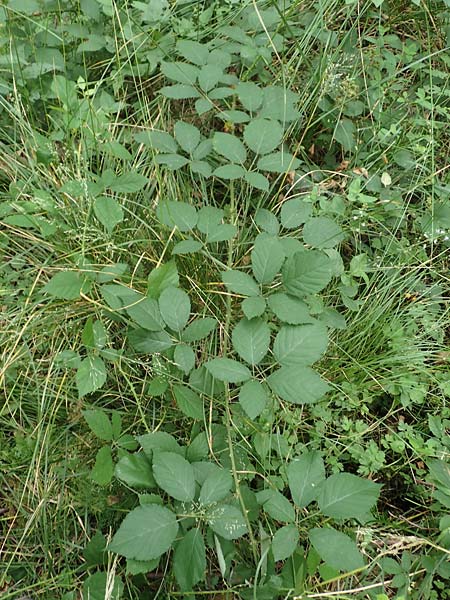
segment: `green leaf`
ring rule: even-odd
[[[167,332],[163,331],[150,331],[143,329],[137,329],[129,332],[128,338],[131,345],[137,352],[145,354],[158,353],[170,348],[173,344],[173,340]]]
[[[199,98],[200,94],[198,90],[194,87],[189,85],[181,84],[174,84],[174,85],[162,87],[158,92],[169,99],[179,100],[184,99]],[[207,101],[208,105],[209,107],[209,101]],[[202,98],[201,101],[205,101]]]
[[[252,365],[258,364],[264,357],[268,351],[270,343],[270,329],[266,322],[258,318],[250,320],[243,318],[235,327],[232,334],[232,341],[234,350],[238,353],[241,358]]]
[[[134,575],[145,574],[149,573],[157,568],[159,564],[159,558],[148,561],[137,561],[133,559],[127,559],[126,568],[126,575]]]
[[[176,121],[174,128],[175,138],[182,149],[189,154],[193,152],[198,145],[200,141],[200,132],[198,128],[191,124],[180,121]]]
[[[204,365],[212,376],[220,381],[232,383],[239,383],[250,379],[251,374],[248,368],[244,365],[234,360],[226,358],[216,358],[209,361]]]
[[[212,139],[206,139],[201,141],[193,153],[194,160],[199,161],[205,159],[208,155],[212,153],[213,148]],[[207,206],[200,209],[199,213],[204,209],[213,208]],[[220,209],[215,209],[218,210]]]
[[[249,275],[241,271],[233,270],[229,270],[221,272],[222,281],[231,292],[248,296],[259,296],[260,290],[258,285],[254,279]]]
[[[260,116],[276,119],[284,123],[285,122],[291,121],[299,118],[299,113],[295,108],[294,104],[298,101],[299,95],[296,93],[283,86],[274,86],[268,85],[263,89],[264,99],[263,107],[260,112]]]
[[[212,173],[212,169],[209,163],[205,161],[190,161],[189,165],[192,172],[203,176],[203,177],[207,178],[211,177]]]
[[[211,510],[207,516],[208,522],[213,531],[222,537],[227,540],[234,540],[244,535],[247,531],[246,523],[239,509],[235,506],[223,504],[218,506]]]
[[[215,88],[218,83],[223,75],[223,69],[217,65],[212,64],[208,64],[201,67],[200,72],[198,78],[200,88],[206,93]]]
[[[251,297],[244,299],[241,305],[244,314],[248,319],[252,319],[256,317],[260,316],[265,312],[266,304],[265,299],[260,296],[255,297]]]
[[[195,354],[192,348],[185,344],[179,344],[175,347],[174,356],[174,362],[187,376],[195,365]]]
[[[107,597],[111,600],[120,600],[123,596],[124,586],[119,576],[113,575],[111,578],[111,573],[101,572],[96,572],[85,579],[83,583],[83,599],[96,600],[103,600]],[[28,3],[31,0],[27,0]]]
[[[115,179],[113,183],[109,186],[111,190],[117,193],[133,193],[138,191],[142,189],[148,182],[148,178],[138,173],[130,171],[132,172],[125,173]]]
[[[263,208],[257,210],[255,217],[255,222],[258,227],[266,232],[272,236],[277,236],[279,232],[280,225],[276,216],[270,211]]]
[[[102,349],[105,345],[107,341],[107,333],[105,328],[101,321],[97,320],[93,321],[92,318],[89,318],[86,323],[83,329],[82,336],[82,341],[85,347],[95,349]]]
[[[105,486],[110,483],[113,475],[113,462],[111,452],[111,448],[108,446],[103,446],[97,453],[95,463],[93,468],[91,472],[91,477],[97,484],[101,486]]]
[[[250,419],[254,420],[256,418],[262,413],[267,403],[268,395],[264,386],[259,381],[253,380],[249,380],[240,388],[239,397],[239,402],[243,409]]]
[[[344,118],[338,122],[334,131],[334,138],[338,143],[342,145],[343,149],[348,152],[354,150],[356,145],[356,128],[354,123],[350,119]]]
[[[161,201],[158,205],[156,212],[160,222],[169,227],[173,227],[176,226],[180,231],[185,232],[192,230],[195,226],[197,222],[197,212],[194,206],[185,202],[165,201]]]
[[[109,545],[108,550],[131,559],[144,561],[157,558],[170,549],[178,533],[178,525],[175,515],[167,508],[153,504],[148,504],[134,509],[126,516]]]
[[[315,294],[325,288],[331,280],[332,276],[331,267],[331,261],[329,257],[319,251],[309,250],[296,252],[286,260],[282,270],[283,282],[288,293],[301,298],[307,295]]]
[[[299,533],[298,528],[294,525],[290,524],[280,528],[275,534],[272,541],[272,551],[275,561],[285,560],[293,554],[298,544],[299,538]]]
[[[198,115],[201,116],[205,113],[209,111],[213,108],[213,104],[211,100],[208,98],[201,98],[195,101],[195,107]],[[200,94],[197,91],[197,96],[193,96],[197,98]],[[196,88],[191,88],[194,89]]]
[[[301,165],[300,161],[287,151],[280,151],[271,154],[267,154],[258,160],[257,166],[259,170],[277,173],[284,173],[295,170]]]
[[[323,514],[330,517],[337,518],[356,518],[360,520],[364,520],[378,500],[381,486],[373,482],[349,473],[336,473],[327,479],[321,488],[321,492],[318,498],[319,507]]]
[[[259,118],[252,120],[245,128],[243,136],[246,144],[251,150],[257,154],[267,154],[276,148],[282,141],[284,131],[282,126],[277,121]]]
[[[215,132],[213,139],[213,147],[216,152],[228,160],[233,163],[244,163],[247,157],[247,153],[244,145],[237,137],[231,134],[219,132]]]
[[[113,436],[112,425],[107,415],[101,410],[88,410],[82,411],[83,416],[85,420],[89,427],[98,438],[104,441],[113,441]]]
[[[222,110],[216,115],[221,119],[226,122],[236,123],[236,124],[249,122],[250,116],[246,113],[242,111],[236,110]],[[212,92],[209,97],[212,98],[213,94]]]
[[[190,315],[191,305],[188,294],[176,287],[169,287],[163,290],[159,298],[159,306],[162,317],[168,327],[175,331],[181,331],[187,323]]]
[[[222,179],[231,180],[237,179],[245,176],[246,172],[241,166],[234,164],[229,164],[227,165],[221,166],[215,169],[213,173],[214,176],[222,178]]]
[[[269,191],[269,183],[268,179],[259,173],[255,172],[248,172],[248,170],[245,174],[245,180],[253,187],[260,190],[265,191]]]
[[[114,440],[118,440],[121,434],[122,428],[122,421],[120,413],[115,410],[112,412],[111,419],[112,434]]]
[[[215,470],[207,477],[202,486],[200,491],[199,500],[198,500],[201,505],[207,505],[221,501],[229,494],[233,484],[233,479],[229,471],[222,468]]]
[[[196,81],[200,70],[196,67],[187,63],[177,61],[175,62],[161,62],[161,71],[166,77],[182,84],[193,85]]]
[[[212,228],[211,228],[207,236],[207,243],[215,243],[232,239],[236,235],[237,231],[237,226],[230,224],[219,224]]]
[[[193,528],[187,532],[183,538],[178,544],[175,550],[173,560],[173,570],[176,580],[182,591],[191,591],[193,587],[199,582],[204,580],[206,569],[206,549],[201,531],[197,528]]]
[[[292,499],[297,506],[304,509],[309,503],[317,499],[321,485],[325,479],[325,466],[321,455],[319,451],[309,451],[294,459],[290,462],[287,468],[287,476]]]
[[[208,60],[209,51],[206,45],[195,41],[188,40],[182,39],[177,42],[176,48],[178,53],[184,58],[188,61],[195,64],[200,66],[206,64]]]
[[[97,275],[97,280],[100,284],[108,282],[120,277],[122,275],[128,270],[128,264],[124,263],[118,263],[112,264],[104,267]]]
[[[141,327],[150,331],[161,331],[164,327],[164,323],[162,319],[157,301],[153,298],[144,297],[138,302],[132,305],[127,308],[127,313],[132,320]]]
[[[177,170],[183,167],[189,163],[189,160],[185,157],[179,154],[161,154],[156,156],[154,160],[155,164],[165,165],[167,167],[172,170]]]
[[[299,198],[294,198],[283,203],[280,215],[281,222],[284,228],[289,229],[295,229],[306,222],[310,218],[311,210],[311,204]]]
[[[265,512],[277,521],[288,523],[293,523],[295,520],[295,511],[291,502],[277,490],[271,489],[267,489],[257,494],[258,503],[262,504]]]
[[[252,112],[256,111],[261,105],[263,100],[263,94],[261,88],[256,84],[252,82],[241,82],[234,88],[242,105],[248,110]]]
[[[43,287],[43,291],[59,299],[72,300],[78,299],[82,291],[87,291],[88,283],[84,277],[81,274],[74,271],[66,271],[64,272],[60,272],[53,276],[51,280]]]
[[[207,337],[217,326],[217,321],[209,316],[204,318],[198,318],[193,321],[183,330],[182,335],[182,340],[185,342],[196,342],[201,340]]]
[[[106,381],[107,377],[106,369],[103,361],[100,357],[92,355],[88,355],[81,363],[76,373],[76,382],[79,398],[81,398],[90,393],[94,392],[103,386]]]
[[[163,131],[152,130],[150,131],[145,131],[135,134],[134,138],[138,142],[164,153],[176,153],[178,150],[178,145],[172,136],[168,133]]]
[[[314,528],[309,531],[309,538],[312,545],[321,558],[326,564],[335,569],[346,572],[350,572],[364,567],[364,560],[355,542],[348,536],[331,528]]]
[[[284,293],[275,293],[268,297],[268,305],[275,315],[282,321],[293,325],[302,324],[314,323],[315,319],[310,314],[307,304],[294,297]]]
[[[136,453],[134,454],[126,455],[121,458],[116,465],[114,475],[115,473],[116,478],[133,488],[153,489],[156,485],[153,475],[151,466],[145,454],[141,453]]]
[[[175,261],[171,260],[151,271],[148,278],[148,283],[147,296],[157,299],[163,290],[172,286],[178,286],[179,282],[178,270]]]
[[[203,420],[204,416],[203,407],[203,403],[199,396],[193,390],[186,386],[178,384],[173,386],[173,391],[178,407],[187,417],[198,420]]]
[[[178,444],[174,437],[166,432],[162,431],[154,431],[138,437],[138,440],[140,444],[147,456],[151,457],[154,450],[176,453],[182,455],[184,451]]]
[[[172,497],[183,502],[188,502],[193,500],[195,495],[195,479],[193,469],[189,462],[177,453],[169,452],[155,452],[153,458],[153,474],[158,486]]]
[[[115,284],[101,285],[101,293],[110,308],[114,310],[118,310],[124,307],[127,307],[139,302],[143,295],[126,286]]]
[[[321,399],[330,388],[328,384],[312,369],[308,367],[283,367],[272,373],[267,380],[269,385],[274,393],[284,400],[296,404],[306,404],[313,403]]]
[[[255,277],[258,282],[264,284],[270,284],[278,273],[279,273],[285,258],[285,255],[281,244],[279,238],[271,236],[265,233],[261,233],[257,238],[251,254],[252,269]]]
[[[331,248],[342,242],[345,236],[340,226],[333,220],[327,217],[317,217],[309,220],[305,225],[303,229],[303,238],[306,244],[322,249]]]
[[[318,360],[324,353],[328,345],[328,336],[326,327],[320,324],[307,325],[288,325],[281,327],[275,339],[273,347],[273,353],[276,360],[283,366],[310,365]]]
[[[199,231],[207,235],[217,227],[222,221],[224,214],[224,210],[211,206],[203,206],[198,212],[198,218],[197,227]]]
[[[94,213],[96,217],[109,233],[111,233],[115,226],[123,221],[124,217],[124,213],[122,208],[115,198],[102,196],[95,199],[93,206]]]

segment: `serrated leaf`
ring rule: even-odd
[[[94,213],[96,217],[109,233],[111,233],[115,226],[123,221],[124,217],[124,213],[122,208],[115,198],[101,196],[95,199],[93,206]]]
[[[195,149],[198,145],[200,141],[200,132],[198,128],[191,124],[181,121],[176,121],[174,128],[175,138],[178,143],[183,150],[188,153],[191,154]]]
[[[90,575],[83,581],[83,599],[96,600],[104,600],[105,596],[112,600],[120,600],[123,596],[124,586],[119,576],[114,575],[111,578],[111,574],[106,572],[97,572]]]
[[[274,372],[268,377],[267,381],[273,392],[279,396],[284,400],[296,404],[306,404],[313,403],[321,399],[330,388],[328,384],[312,369],[308,367],[298,367],[283,367]]]
[[[113,435],[112,426],[110,420],[103,410],[88,410],[82,411],[83,416],[86,422],[93,433],[100,439],[104,441],[113,441]]]
[[[247,153],[244,145],[237,137],[231,134],[219,132],[215,132],[213,139],[213,147],[216,152],[228,160],[233,163],[244,163],[247,157]]]
[[[265,231],[272,236],[277,236],[279,232],[280,225],[276,216],[270,211],[266,209],[261,208],[256,211],[255,217],[255,222],[257,226]]]
[[[231,240],[237,233],[237,226],[230,224],[219,224],[214,227],[211,227],[206,240],[207,243],[214,243]]]
[[[268,85],[263,89],[264,99],[262,108],[260,111],[260,116],[270,118],[276,119],[282,122],[288,122],[299,118],[300,114],[295,105],[299,98],[298,94],[283,86],[278,86]]]
[[[187,323],[190,315],[191,305],[188,294],[176,287],[168,287],[160,293],[159,302],[159,307],[162,318],[169,328],[175,331],[181,331]]]
[[[256,111],[261,105],[263,100],[263,93],[260,87],[256,84],[252,82],[240,82],[235,89],[239,99],[242,105],[248,110],[252,112]]]
[[[332,568],[342,571],[349,572],[364,567],[364,560],[355,542],[348,536],[332,528],[314,528],[309,531],[309,537],[312,545],[323,561]]]
[[[222,179],[231,180],[237,179],[245,176],[246,172],[240,165],[232,164],[221,166],[215,169],[213,173],[214,176],[222,178]]]
[[[273,353],[276,360],[284,366],[310,365],[317,361],[324,353],[328,345],[328,336],[326,327],[320,324],[309,324],[307,325],[288,325],[281,327],[275,339],[273,347]]]
[[[212,109],[213,105],[212,101],[208,98],[201,98],[195,101],[195,107],[198,115],[201,116]],[[199,92],[198,95],[200,95]]]
[[[106,369],[103,361],[100,357],[92,355],[88,355],[81,363],[77,370],[75,378],[78,392],[79,399],[90,393],[94,392],[103,386],[106,381],[107,377]]]
[[[199,98],[200,94],[198,90],[194,87],[189,85],[181,84],[174,84],[174,85],[162,87],[158,92],[169,99],[179,100],[184,99]],[[203,99],[200,100],[203,101]]]
[[[261,316],[265,311],[266,307],[266,303],[265,299],[260,296],[255,297],[250,297],[243,300],[241,307],[247,319],[252,319],[256,317]]]
[[[192,348],[185,344],[178,344],[175,349],[174,354],[174,362],[187,376],[194,367],[195,365],[195,354]]]
[[[134,575],[145,574],[149,573],[157,568],[159,564],[159,558],[148,561],[137,561],[133,559],[127,559],[126,568],[126,575]],[[103,596],[101,600],[105,600]]]
[[[205,578],[206,568],[206,550],[202,534],[200,529],[194,528],[187,532],[175,549],[173,560],[173,570],[176,580],[182,591],[191,591],[194,586]]]
[[[294,229],[305,223],[310,218],[311,210],[311,204],[299,198],[294,198],[285,202],[284,202],[281,209],[280,218],[282,226],[287,229]]]
[[[218,506],[209,512],[207,519],[209,524],[213,531],[222,537],[227,540],[234,540],[244,535],[247,531],[246,523],[239,509],[235,506],[223,504]]]
[[[258,118],[253,120],[245,127],[243,136],[246,145],[254,152],[260,155],[272,152],[281,142],[284,133],[283,128],[277,121],[262,118]]]
[[[195,479],[193,469],[189,462],[177,453],[169,452],[154,452],[153,459],[153,475],[159,487],[172,497],[183,502],[189,502],[193,500],[195,495]]]
[[[150,147],[155,150],[165,153],[176,153],[178,150],[178,145],[172,136],[168,132],[154,130],[138,132],[134,137],[136,141]]]
[[[241,363],[232,359],[224,358],[216,358],[207,362],[205,366],[208,371],[214,378],[224,382],[235,383],[239,383],[250,379],[251,374],[248,368]]]
[[[288,293],[301,298],[307,295],[311,295],[320,291],[328,285],[332,278],[331,267],[331,261],[329,257],[319,251],[312,250],[296,252],[286,260],[282,270],[283,282]]]
[[[162,201],[158,204],[157,211],[156,210],[159,221],[170,228],[176,226],[180,231],[185,232],[192,230],[197,223],[197,212],[194,206],[184,202],[166,201]]]
[[[356,127],[354,123],[350,119],[344,118],[338,122],[334,131],[334,139],[340,143],[343,147],[345,151],[349,152],[355,149],[356,143]]]
[[[242,111],[236,110],[222,110],[216,115],[221,119],[226,122],[228,122],[236,124],[245,123],[250,120],[250,116],[246,113]],[[210,97],[213,95],[211,92]]]
[[[174,437],[169,433],[162,431],[155,431],[142,435],[137,438],[146,455],[150,457],[153,455],[153,451],[156,450],[180,454],[183,455],[184,451],[178,444]]]
[[[165,331],[150,331],[143,329],[130,330],[128,337],[130,344],[137,352],[145,354],[159,353],[169,348],[173,345],[173,341],[169,334]]]
[[[233,484],[233,479],[229,471],[222,468],[215,470],[207,477],[202,485],[198,501],[202,505],[207,505],[221,501],[229,494]]]
[[[79,273],[72,271],[67,271],[65,272],[60,272],[53,276],[51,280],[43,287],[43,291],[59,299],[72,300],[79,298],[82,291],[87,291],[88,283],[84,277]]]
[[[102,322],[98,320],[93,321],[92,318],[89,318],[86,323],[83,329],[82,336],[82,341],[85,347],[99,350],[103,348],[107,341],[107,333],[105,328]]]
[[[275,293],[268,297],[268,304],[270,308],[281,321],[294,325],[301,324],[315,323],[315,319],[310,314],[308,305],[297,298],[284,293]]]
[[[208,60],[209,51],[206,45],[195,41],[188,40],[182,39],[177,42],[176,48],[179,54],[184,58],[190,62],[196,65],[200,66],[206,64]]]
[[[203,420],[204,416],[203,407],[203,403],[199,396],[193,390],[186,386],[178,384],[173,386],[173,391],[178,407],[184,415],[192,419]]]
[[[248,296],[258,296],[260,292],[259,286],[251,276],[241,271],[233,270],[230,270],[221,272],[222,281],[231,292]]]
[[[113,183],[109,186],[111,190],[117,193],[133,193],[138,191],[142,189],[148,182],[148,178],[138,173],[134,172],[129,172],[123,174],[115,179]]]
[[[199,87],[206,93],[217,86],[223,74],[222,68],[217,65],[212,64],[208,64],[201,67],[198,77]]]
[[[199,70],[197,67],[184,62],[177,61],[173,62],[161,62],[161,72],[168,78],[186,85],[194,85],[197,80]]]
[[[240,389],[239,396],[239,402],[241,406],[250,419],[255,419],[262,413],[267,403],[268,395],[264,386],[258,380],[250,380],[243,384]]]
[[[204,318],[198,318],[193,321],[183,330],[182,335],[182,340],[185,342],[196,342],[201,340],[207,337],[217,326],[217,321],[209,316]]]
[[[274,153],[265,155],[258,160],[257,166],[259,170],[277,173],[284,173],[295,170],[301,165],[300,161],[287,151],[280,151]]]
[[[295,511],[293,506],[290,501],[277,490],[269,489],[258,493],[257,496],[258,503],[262,504],[265,512],[278,522],[291,523],[295,521]]]
[[[333,220],[327,217],[317,217],[311,219],[304,225],[303,232],[303,238],[305,243],[315,247],[324,249],[333,247],[340,243],[345,237],[341,227]]]
[[[134,488],[153,489],[156,485],[151,468],[151,464],[145,454],[141,453],[136,453],[134,454],[126,455],[121,458],[116,465],[114,475],[121,481]]]
[[[191,239],[186,239],[188,240],[183,240],[177,243],[172,250],[172,255],[181,255],[194,253],[199,251],[203,246],[201,242]]]
[[[170,549],[178,533],[178,525],[175,515],[167,508],[153,504],[148,504],[134,509],[124,519],[109,545],[108,550],[131,559],[144,561],[157,558]]]
[[[126,309],[127,313],[132,320],[141,327],[150,331],[161,331],[164,327],[164,323],[162,319],[157,301],[153,298],[143,297],[139,302],[133,304]]]
[[[285,256],[282,246],[278,238],[262,233],[257,238],[253,249],[251,253],[252,270],[257,281],[263,284],[270,284],[281,269]]]
[[[256,172],[248,172],[248,170],[245,174],[245,179],[249,185],[257,189],[264,191],[269,191],[269,183],[268,179],[261,174]]]
[[[148,283],[147,296],[157,299],[162,291],[168,287],[174,286],[178,286],[179,282],[178,270],[175,261],[173,260],[161,265],[150,272],[148,279]]]
[[[97,453],[94,466],[91,472],[91,477],[99,486],[105,486],[110,483],[113,475],[113,462],[111,452],[111,448],[108,446],[103,446]]]
[[[189,163],[189,160],[185,157],[179,154],[160,154],[154,158],[155,164],[163,165],[172,170],[177,170],[183,167]]]
[[[304,509],[310,502],[317,499],[321,485],[325,479],[325,468],[322,456],[319,451],[309,451],[294,459],[290,462],[287,468],[287,476],[292,499],[297,506]]]
[[[323,514],[335,518],[356,518],[363,520],[370,512],[378,500],[381,486],[373,482],[349,473],[336,473],[327,479],[322,486],[318,501],[319,507]]]
[[[204,161],[190,161],[189,166],[192,172],[201,175],[206,178],[211,177],[212,173],[212,167],[208,162]]]
[[[298,544],[299,538],[299,532],[297,526],[290,524],[292,525],[287,525],[277,530],[272,541],[272,551],[275,561],[285,560],[293,554]]]
[[[258,364],[264,357],[268,351],[270,343],[270,329],[266,322],[258,318],[250,320],[244,318],[234,328],[232,334],[232,342],[234,350],[238,353],[241,358],[252,365]]]

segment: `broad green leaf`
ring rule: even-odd
[[[115,198],[100,196],[94,200],[93,209],[96,217],[109,233],[111,233],[115,226],[123,221],[124,217],[124,213],[122,208]]]
[[[222,281],[231,292],[248,296],[259,296],[260,290],[258,285],[254,279],[249,275],[241,271],[233,270],[221,271]]]
[[[326,327],[318,323],[313,325],[312,324],[302,325],[286,325],[281,327],[275,339],[273,347],[273,353],[276,360],[284,366],[310,365],[320,359],[326,350],[328,343],[328,336]]]
[[[286,261],[282,269],[283,282],[288,293],[301,298],[307,295],[315,294],[319,292],[328,285],[332,278],[331,265],[331,261],[329,257],[319,251],[311,250],[293,253]]]
[[[96,436],[100,439],[104,441],[113,441],[113,434],[111,422],[107,415],[101,410],[97,409],[95,410],[88,410],[82,411],[83,416],[89,427]]]
[[[199,396],[190,388],[184,385],[178,384],[173,386],[173,391],[177,405],[183,414],[192,419],[203,420],[204,416],[203,407],[203,403]]]
[[[249,418],[253,420],[261,414],[267,404],[268,396],[266,389],[259,381],[251,380],[246,382],[241,386],[239,394],[239,403]]]
[[[328,384],[312,369],[308,367],[283,367],[273,373],[268,377],[267,381],[273,392],[286,401],[297,404],[306,404],[313,403],[321,399],[330,388]]]
[[[248,368],[244,365],[234,360],[226,358],[216,358],[209,361],[204,365],[212,376],[220,381],[232,383],[239,383],[250,379],[251,374]]]
[[[192,348],[185,344],[179,344],[175,347],[174,356],[174,362],[187,376],[194,367],[195,365],[195,354]]]
[[[115,284],[107,284],[101,286],[101,293],[109,307],[114,310],[118,310],[132,305],[138,302],[143,298],[143,294],[137,292],[126,286]]]
[[[256,111],[261,105],[263,100],[263,94],[261,88],[256,84],[252,82],[241,82],[234,88],[242,105],[248,110],[252,112]]]
[[[179,100],[184,99],[199,98],[200,94],[198,90],[194,87],[189,85],[181,84],[174,84],[174,85],[162,87],[158,92],[169,99]],[[209,101],[207,101],[208,105],[209,107]],[[201,101],[205,101],[202,98]]]
[[[148,178],[138,173],[130,171],[132,172],[125,173],[115,179],[115,181],[109,186],[111,190],[117,193],[133,193],[138,191],[142,189],[148,182]]]
[[[207,236],[206,243],[214,243],[231,240],[236,234],[237,232],[237,226],[230,224],[219,224],[212,228],[211,228]]]
[[[331,248],[342,242],[345,236],[340,226],[333,220],[327,217],[319,217],[310,219],[304,226],[303,231],[303,238],[306,244],[322,249]]]
[[[121,435],[122,429],[122,419],[120,413],[115,410],[112,412],[111,419],[112,434],[114,440],[118,440]]]
[[[261,174],[256,172],[248,172],[248,170],[245,174],[245,180],[253,187],[260,190],[265,191],[269,191],[269,183],[268,179]]]
[[[102,349],[105,345],[107,341],[107,333],[105,328],[102,322],[98,320],[93,321],[91,317],[86,321],[82,334],[82,341],[85,347],[94,349]]]
[[[175,453],[183,455],[183,450],[172,435],[164,431],[155,431],[142,435],[137,438],[141,446],[148,457],[152,456],[154,450]]]
[[[206,479],[202,485],[198,501],[202,505],[207,505],[221,501],[229,494],[233,484],[233,479],[229,471],[222,468],[213,471]]]
[[[263,208],[257,210],[254,218],[257,226],[272,236],[277,236],[279,232],[280,225],[276,216],[270,211]]]
[[[206,550],[201,530],[197,528],[193,528],[187,532],[183,538],[176,547],[173,559],[173,571],[176,580],[182,591],[191,591],[193,587],[199,582],[204,580],[206,572]]]
[[[150,147],[155,150],[165,153],[177,153],[178,149],[178,145],[172,136],[167,132],[155,130],[148,131],[144,131],[137,133],[134,137],[136,141]]]
[[[189,159],[179,154],[161,154],[156,156],[154,160],[155,164],[165,165],[167,167],[172,170],[177,170],[183,167],[189,163]]]
[[[356,518],[363,520],[367,517],[371,510],[377,502],[380,492],[381,486],[373,482],[349,473],[336,473],[327,479],[321,488],[321,490],[318,500],[319,507],[324,515],[335,518]]]
[[[206,45],[198,42],[184,39],[182,39],[177,42],[176,48],[178,53],[184,58],[188,61],[196,65],[200,66],[206,64],[208,60],[209,51]]]
[[[232,180],[240,178],[246,175],[246,171],[240,165],[232,164],[221,166],[217,168],[213,171],[213,175],[220,178],[228,180]]]
[[[277,173],[284,173],[295,170],[301,165],[300,161],[287,151],[280,151],[274,153],[265,155],[258,160],[257,166],[259,170]]]
[[[192,156],[194,160],[200,161],[206,158],[210,154],[212,153],[213,148],[212,139],[206,139],[201,141],[197,147],[194,151]],[[205,208],[211,208],[209,207],[202,207]],[[201,208],[199,212],[201,212]]]
[[[109,545],[108,550],[131,559],[144,561],[157,558],[170,549],[178,534],[178,525],[175,515],[166,508],[152,503],[134,508],[124,519]]]
[[[106,369],[103,361],[100,357],[92,355],[88,355],[81,363],[76,373],[76,382],[79,399],[90,393],[94,392],[103,386],[106,381],[107,377]]]
[[[209,316],[204,318],[198,318],[193,321],[183,330],[182,335],[182,340],[185,342],[196,342],[201,340],[207,337],[217,326],[217,321]]]
[[[130,344],[137,352],[145,354],[158,353],[162,352],[172,346],[174,342],[168,333],[164,331],[150,331],[143,329],[130,330],[128,337]]]
[[[264,284],[270,284],[278,273],[279,273],[285,258],[285,255],[279,239],[262,232],[257,238],[251,254],[252,269],[255,277],[258,282]]]
[[[191,124],[181,121],[176,121],[174,128],[175,138],[178,143],[183,150],[189,154],[193,152],[198,145],[200,141],[200,132],[198,128]]]
[[[269,153],[277,147],[281,142],[283,135],[283,128],[277,121],[267,119],[257,118],[252,121],[245,127],[243,136],[246,144],[253,152],[260,155]]]
[[[131,487],[136,488],[153,489],[156,485],[149,460],[144,453],[136,453],[134,454],[126,455],[121,458],[116,465],[114,474],[117,478]]]
[[[237,123],[235,124],[245,123],[250,121],[250,116],[245,112],[238,110],[222,110],[216,115],[220,118],[226,122]],[[212,97],[212,94],[209,95]]]
[[[306,222],[307,222],[310,217],[311,211],[311,204],[306,202],[300,198],[294,198],[285,202],[284,202],[281,209],[280,218],[282,226],[287,229],[295,229]]]
[[[129,316],[133,321],[141,327],[150,331],[161,331],[164,327],[164,323],[161,316],[157,300],[153,298],[143,297],[140,301],[130,306],[126,309]]]
[[[181,331],[187,323],[190,315],[191,305],[188,294],[182,290],[176,287],[168,287],[161,292],[159,299],[159,306],[161,315],[168,327],[175,331]]]
[[[310,315],[309,308],[306,304],[297,298],[284,293],[274,293],[268,299],[268,305],[275,315],[282,321],[293,325],[302,324],[314,323],[315,319]]]
[[[195,108],[196,110],[198,115],[201,116],[212,109],[213,108],[213,104],[210,98],[199,98],[195,103]],[[201,93],[197,92],[197,96],[193,96],[197,98],[200,94]],[[195,88],[191,88],[194,89],[196,92]]]
[[[212,167],[208,162],[199,160],[201,161],[190,161],[189,166],[192,172],[201,175],[206,178],[211,177],[212,173]]]
[[[257,496],[258,503],[262,504],[265,512],[278,522],[291,523],[295,521],[295,511],[293,506],[290,501],[277,490],[273,489],[269,489],[258,493]]]
[[[150,272],[148,279],[148,283],[147,296],[157,299],[162,291],[168,287],[174,286],[178,286],[179,282],[178,270],[175,261],[173,260],[161,265]]]
[[[197,222],[197,212],[194,206],[185,202],[165,201],[161,201],[158,205],[156,212],[159,220],[165,225],[172,227],[176,226],[180,231],[185,232],[192,230],[195,226]]]
[[[285,560],[293,554],[298,544],[299,538],[299,532],[297,526],[290,524],[278,529],[275,534],[272,541],[272,551],[275,561]]]
[[[42,8],[40,4],[37,0],[8,0],[7,5],[12,11],[26,14],[31,15],[36,12],[39,12]]]
[[[252,365],[258,364],[264,357],[268,351],[270,343],[270,328],[264,320],[256,318],[251,320],[244,318],[237,324],[233,330],[232,337],[233,348],[238,353],[241,358]]]
[[[232,57],[230,53],[220,49],[216,48],[211,51],[208,60],[208,62],[221,65],[225,69],[231,65]]]
[[[244,535],[247,531],[246,523],[239,509],[235,506],[223,504],[224,505],[219,505],[210,511],[207,516],[208,522],[213,531],[222,537],[227,540],[234,540]]]
[[[61,299],[70,300],[74,300],[79,298],[82,291],[86,292],[89,284],[81,274],[74,271],[67,271],[63,272],[60,272],[53,276],[51,280],[43,287],[43,290],[52,296]]]
[[[201,67],[198,77],[199,86],[206,93],[216,87],[220,80],[223,74],[222,68],[217,65],[212,64],[208,64]]]
[[[195,491],[195,479],[193,469],[189,462],[177,453],[169,452],[154,452],[153,457],[153,474],[158,486],[172,497],[183,502],[189,502],[194,499]]]
[[[124,586],[119,576],[113,575],[111,578],[111,573],[103,572],[104,571],[91,574],[83,581],[83,600],[103,600],[107,597],[110,600],[120,600],[123,596]],[[27,4],[31,0],[26,0]]]
[[[316,451],[310,451],[303,454],[298,458],[294,458],[289,464],[287,468],[287,476],[292,498],[295,504],[300,508],[304,508],[311,502],[317,499],[321,485],[325,479],[325,466],[320,452]]]
[[[108,282],[118,278],[126,272],[129,268],[127,263],[116,263],[104,267],[97,275],[97,280],[100,284]]]
[[[266,306],[266,302],[264,298],[260,296],[254,297],[249,297],[243,300],[241,306],[245,316],[250,319],[260,316],[265,312]]]
[[[299,118],[299,113],[295,108],[295,104],[299,99],[299,95],[286,87],[280,86],[267,85],[263,90],[264,100],[260,115],[264,117],[273,118],[283,122],[291,121]]]
[[[182,62],[175,61],[177,62],[161,62],[161,71],[166,77],[182,84],[193,85],[196,81],[200,70],[195,66]]]
[[[216,152],[228,160],[233,163],[244,163],[246,159],[247,153],[244,145],[237,137],[231,134],[219,132],[215,132],[213,139],[213,147]]]
[[[211,206],[203,206],[198,212],[198,218],[197,227],[199,231],[207,235],[217,227],[217,225],[221,224],[224,214],[224,210]]]
[[[127,559],[126,568],[126,575],[134,575],[145,574],[149,573],[157,568],[159,564],[159,558],[148,561],[137,561],[133,559]],[[101,600],[104,600],[103,596]]]
[[[326,564],[335,569],[346,572],[350,572],[357,569],[363,568],[365,564],[363,557],[359,551],[355,542],[348,536],[332,528],[314,528],[309,531],[309,538],[312,545],[321,558]]]
[[[357,132],[355,124],[350,119],[344,118],[338,122],[334,131],[334,139],[340,143],[345,151],[350,152],[355,149],[356,145],[356,132]]]
[[[105,486],[110,483],[113,475],[113,462],[111,452],[111,448],[108,446],[103,446],[97,453],[95,463],[91,473],[91,477],[99,486]]]

